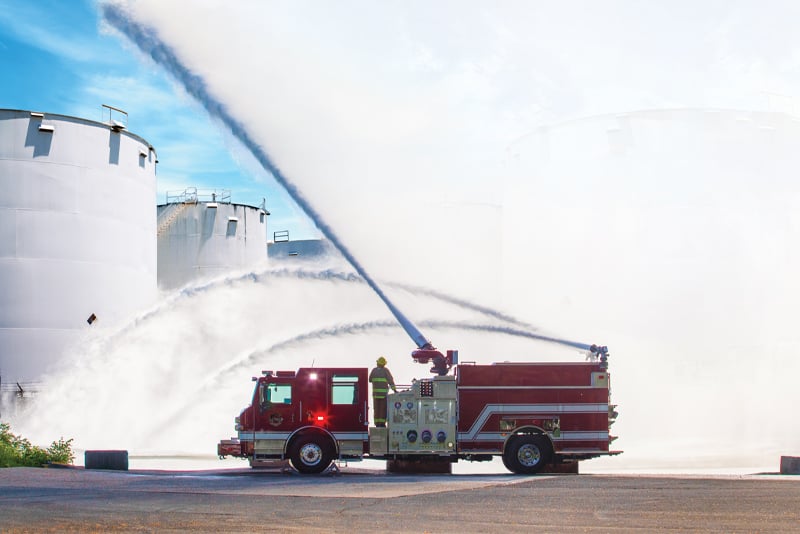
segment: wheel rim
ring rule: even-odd
[[[542,456],[539,447],[533,444],[525,444],[518,450],[517,457],[520,464],[525,467],[534,467],[540,463]]]
[[[323,453],[322,448],[317,444],[313,443],[309,443],[302,446],[299,453],[300,459],[302,463],[308,466],[313,466],[319,464],[322,459]]]

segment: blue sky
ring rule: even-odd
[[[211,121],[202,108],[152,62],[144,59],[134,47],[109,30],[101,21],[94,0],[46,0],[27,2],[0,0],[0,71],[4,72],[0,92],[0,108],[35,110],[102,121],[102,103],[122,109],[129,114],[129,130],[147,139],[158,151],[159,161],[156,203],[163,203],[166,191],[182,190],[187,187],[231,189],[233,202],[259,205],[264,197],[271,214],[269,232],[288,229],[293,239],[316,236],[315,230],[279,187],[253,163],[226,132]]]

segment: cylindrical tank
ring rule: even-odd
[[[276,240],[268,243],[267,253],[270,261],[316,261],[327,256],[334,256],[341,257],[340,254],[330,242],[324,239],[309,239],[289,241],[288,238],[285,240]]]
[[[199,192],[194,188],[190,188],[178,195],[168,197],[168,202],[158,206],[158,285],[163,289],[174,289],[196,279],[219,275],[234,270],[266,265],[267,259],[267,213],[266,208],[230,203],[230,191]]]
[[[96,319],[109,325],[152,303],[156,295],[156,224],[152,208],[155,197],[156,153],[147,141],[127,131],[124,124],[112,120],[106,123],[55,114],[1,109],[0,114],[0,318],[0,376],[5,383],[36,381]]]

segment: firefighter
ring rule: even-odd
[[[376,361],[377,367],[373,368],[369,376],[369,380],[372,384],[373,392],[373,398],[374,420],[376,427],[385,427],[387,414],[387,402],[386,398],[389,388],[396,392],[396,389],[392,375],[388,368],[385,367],[387,361],[385,357],[381,356]]]

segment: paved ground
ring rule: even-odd
[[[720,532],[800,532],[800,477],[778,476],[683,477],[670,476],[565,475],[526,477],[511,475],[389,475],[379,472],[346,468],[342,474],[316,477],[239,470],[184,472],[148,471],[113,472],[76,469],[14,469],[0,469],[0,532],[78,531],[111,532],[176,532],[181,531],[230,532],[274,531],[279,532],[524,532],[641,532],[682,530]]]

